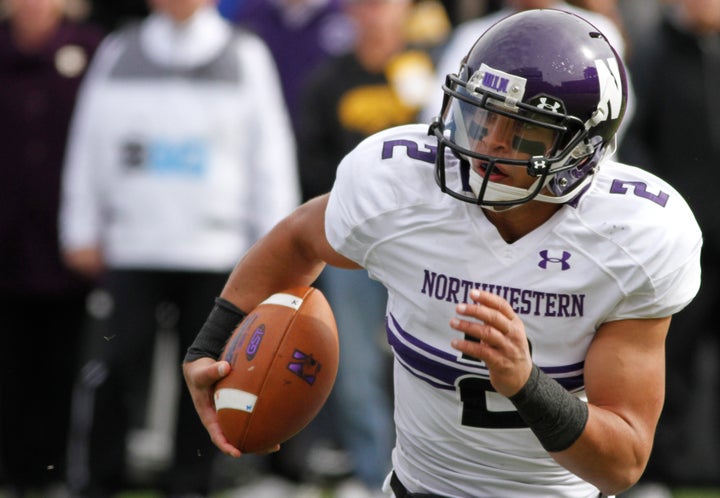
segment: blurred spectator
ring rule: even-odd
[[[632,68],[635,75],[637,110],[619,150],[621,159],[648,169],[674,184],[693,208],[704,234],[702,287],[694,302],[674,318],[667,341],[667,395],[652,454],[643,481],[657,481],[670,485],[720,484],[720,455],[717,451],[720,426],[717,416],[701,417],[717,408],[718,378],[708,379],[706,372],[719,370],[705,367],[701,358],[711,356],[711,364],[718,362],[718,341],[716,313],[720,284],[720,197],[712,193],[712,178],[720,178],[718,163],[720,152],[720,0],[677,0],[668,4],[661,23],[640,52],[636,51]]]
[[[253,31],[264,40],[273,55],[280,75],[283,91],[292,121],[296,121],[300,91],[307,77],[323,62],[329,57],[347,53],[351,48],[354,36],[352,25],[342,9],[342,0],[242,0],[231,5],[225,0],[225,15],[234,22]]]
[[[433,64],[427,52],[409,48],[405,34],[406,24],[412,13],[412,2],[408,0],[346,0],[345,8],[355,24],[356,41],[352,53],[329,60],[310,77],[302,95],[297,139],[303,196],[307,199],[329,191],[334,181],[336,168],[343,156],[367,136],[391,126],[413,122],[428,96],[429,86],[434,79]],[[337,496],[352,496],[371,496],[377,494],[390,467],[389,456],[394,443],[388,377],[389,355],[382,352],[386,295],[384,288],[362,272],[326,267],[318,282],[325,291],[335,314],[342,344],[339,373],[330,403],[336,417],[338,434],[343,447],[349,450],[357,482],[349,481],[339,488]]]
[[[624,34],[624,30],[625,20],[620,9],[618,0],[568,0],[568,3],[574,5],[587,11],[595,12],[604,16],[612,21],[620,32]]]
[[[666,0],[643,0],[621,1],[615,2],[625,28],[624,33],[628,46],[625,59],[629,66],[633,67],[632,60],[637,53],[641,55],[645,52],[644,45],[653,43],[653,37],[662,12],[662,5]]]
[[[46,486],[62,482],[64,475],[71,389],[85,314],[85,297],[91,283],[72,274],[61,262],[58,244],[57,220],[62,162],[69,123],[78,87],[103,33],[96,27],[72,22],[64,17],[65,0],[5,0],[2,6],[8,17],[0,25],[0,139],[4,156],[0,164],[0,326],[5,354],[0,375],[0,466],[0,488],[4,480],[20,497],[33,490],[44,496]]]
[[[128,486],[126,438],[131,427],[143,424],[134,417],[142,416],[149,375],[159,316],[177,315],[172,324],[181,353],[188,347],[205,319],[204,303],[218,295],[230,270],[251,244],[299,202],[294,140],[272,57],[263,42],[252,34],[236,30],[218,14],[213,0],[150,0],[153,13],[141,22],[129,25],[110,35],[100,48],[81,91],[68,146],[61,215],[61,244],[66,263],[82,274],[99,276],[113,303],[105,330],[90,337],[97,344],[82,372],[75,406],[74,461],[70,482],[78,493],[100,497]],[[166,495],[207,494],[215,450],[198,418],[187,390],[181,388],[177,418],[172,418],[174,451],[171,464],[157,485]],[[173,370],[180,385],[180,368]]]
[[[443,0],[442,3],[448,15],[452,25],[455,26],[467,20],[485,15],[499,9],[502,0]]]
[[[108,30],[115,30],[128,23],[133,22],[145,17],[149,12],[148,6],[146,0],[89,0],[91,5],[90,16],[91,20],[101,25]]]
[[[407,43],[412,46],[426,50],[435,63],[443,46],[452,30],[450,18],[442,3],[436,0],[415,0],[404,30]]]
[[[441,45],[449,34],[452,28],[449,16],[442,3],[437,0],[415,0],[404,30],[406,38],[409,44],[416,46],[421,46],[431,48]]]

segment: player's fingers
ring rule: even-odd
[[[473,304],[461,303],[455,308],[459,316],[451,319],[450,324],[452,328],[483,343],[494,351],[484,351],[482,346],[468,344],[463,352],[475,357],[482,354],[484,362],[490,361],[489,355],[496,353],[508,358],[514,358],[521,354],[527,343],[522,322],[515,316],[511,319],[497,309],[491,308],[483,303]]]
[[[274,446],[261,451],[257,452],[257,454],[264,455],[270,454],[279,451],[281,447],[279,443]]]
[[[450,342],[452,347],[465,355],[485,362],[487,366],[492,366],[498,363],[502,358],[501,352],[488,341],[476,341],[464,339],[454,339]]]
[[[228,362],[224,361],[217,362],[209,358],[202,358],[184,365],[184,371],[187,382],[199,388],[211,386],[224,377],[230,372],[230,366]]]
[[[230,456],[237,457],[241,455],[240,451],[229,443],[222,432],[217,417],[212,396],[212,386],[219,380],[228,374],[230,370],[229,364],[225,361],[217,362],[209,358],[202,358],[183,365],[183,372],[196,410],[212,441],[221,451]]]
[[[496,294],[490,292],[477,290],[472,290],[469,295],[472,300],[491,309],[496,310],[504,317],[512,321],[516,316],[515,312],[510,304],[507,300]]]
[[[229,443],[223,434],[218,422],[206,424],[206,428],[212,441],[222,452],[232,457],[241,457],[241,452]]]
[[[514,337],[522,342],[524,334],[524,327],[521,320],[512,308],[508,301],[501,297],[491,293],[483,291],[471,291],[470,296],[476,304],[472,305],[477,307],[473,310],[473,316],[482,321],[486,324],[493,327],[505,335]]]
[[[220,426],[212,397],[208,390],[195,390],[191,389],[191,393],[196,410],[213,443],[222,451],[226,454],[237,458],[241,455],[240,451],[229,443],[225,437]]]
[[[510,329],[512,325],[512,321],[500,311],[496,309],[480,303],[459,303],[456,308],[456,313],[462,317],[468,317],[473,318],[485,325],[494,328],[502,334],[506,334]],[[481,329],[469,325],[468,330],[469,334],[475,336]]]
[[[508,340],[505,334],[494,327],[486,324],[475,321],[464,320],[459,318],[451,318],[450,323],[451,327],[465,335],[464,339],[457,338],[451,342],[451,346],[461,352],[469,356],[483,361],[489,366],[496,364],[501,361],[503,356],[506,355],[510,347]]]

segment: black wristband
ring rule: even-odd
[[[570,393],[557,382],[541,371],[539,367],[534,364],[531,373],[527,382],[519,392],[509,398],[521,416],[548,452],[558,452],[569,448],[582,434],[588,419],[588,410],[587,403]]]
[[[222,352],[228,339],[237,326],[247,315],[247,314],[230,302],[218,296],[215,300],[215,304],[206,321],[201,328],[194,341],[187,351],[183,362],[190,362],[203,357],[209,357],[217,360]]]

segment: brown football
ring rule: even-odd
[[[229,361],[232,371],[215,386],[214,402],[222,430],[229,442],[245,453],[261,452],[287,440],[304,428],[318,413],[328,398],[336,377],[339,358],[339,345],[336,324],[331,308],[322,292],[313,287],[297,287],[271,296],[252,310],[233,333],[224,349],[221,359]]]

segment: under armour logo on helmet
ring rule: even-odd
[[[548,165],[544,157],[540,156],[533,156],[530,160],[527,169],[528,174],[532,176],[537,176],[545,173],[548,169]]]
[[[543,250],[538,253],[542,259],[538,264],[538,266],[544,269],[547,269],[549,263],[557,263],[561,264],[561,270],[564,271],[570,269],[570,265],[568,261],[572,254],[564,250],[562,253],[562,257],[552,257],[548,255],[548,250]]]
[[[539,109],[553,112],[558,113],[562,107],[562,105],[559,101],[551,100],[547,97],[539,97],[539,103],[535,106]]]

